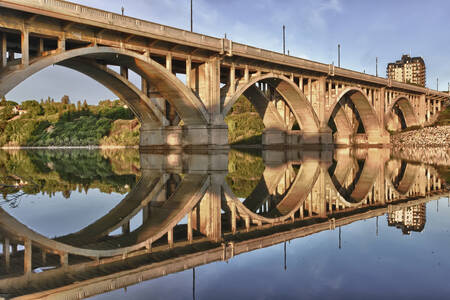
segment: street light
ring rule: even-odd
[[[283,25],[283,54],[285,54],[285,25]]]
[[[190,31],[193,32],[193,0],[190,0]]]
[[[340,67],[340,46],[342,45],[338,44],[338,67]]]
[[[378,57],[376,57],[376,75],[378,78]]]

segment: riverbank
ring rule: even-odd
[[[394,148],[401,147],[411,147],[415,148],[430,147],[450,147],[450,124],[445,126],[427,127],[416,130],[403,132],[391,135],[391,142]]]
[[[137,145],[133,146],[123,145],[91,145],[89,146],[4,146],[0,147],[0,149],[5,150],[49,150],[56,149],[54,150],[69,149],[87,149],[87,150],[91,149],[96,150],[101,149],[99,150],[114,149],[137,149],[140,147]]]

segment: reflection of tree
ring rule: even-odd
[[[7,204],[12,208],[18,207],[18,206],[20,202],[21,198],[25,197],[29,194],[28,193],[20,189],[19,187],[6,185],[0,185],[0,190],[2,194],[3,200],[4,201],[0,201],[0,206]]]
[[[139,153],[134,151],[132,155],[117,155],[112,159],[100,151],[86,150],[51,150],[41,150],[37,151],[22,151],[10,152],[0,151],[0,181],[4,186],[0,185],[0,191],[3,195],[5,202],[17,204],[19,199],[28,194],[46,193],[51,196],[58,192],[63,192],[63,197],[70,197],[71,191],[86,191],[91,188],[95,188],[107,193],[115,192],[123,194],[128,192],[134,186],[139,175],[138,169],[132,162],[139,161]],[[124,167],[118,175],[114,170],[112,164],[128,166],[128,170]],[[124,159],[121,161],[117,161],[119,157]]]
[[[227,183],[237,197],[242,198],[247,198],[255,188],[260,180],[265,168],[262,157],[253,153],[246,153],[233,150],[229,155],[229,171],[226,179]]]

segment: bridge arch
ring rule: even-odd
[[[319,131],[319,120],[313,108],[300,89],[290,80],[286,77],[282,75],[271,73],[258,76],[252,76],[246,83],[243,78],[237,82],[236,91],[232,91],[230,95],[222,97],[223,109],[223,115],[226,115],[241,95],[246,95],[257,110],[263,120],[268,120],[264,123],[267,127],[282,128],[286,129],[286,126],[283,124],[278,112],[276,109],[264,95],[258,94],[259,90],[255,86],[256,83],[266,83],[278,92],[282,96],[292,112],[301,129],[306,132],[310,132],[315,133]]]
[[[400,120],[401,129],[405,129],[409,127],[419,125],[418,119],[414,109],[409,100],[404,96],[398,96],[390,105],[387,110],[385,120],[386,128],[390,130],[395,130],[392,123],[393,120],[396,114]]]
[[[153,121],[160,113],[147,97],[130,83],[121,79],[110,70],[101,64],[94,65],[87,63],[85,59],[83,64],[78,65],[74,63],[78,58],[98,59],[103,62],[125,66],[151,81],[161,94],[176,110],[186,125],[206,125],[208,121],[208,115],[203,104],[177,77],[151,58],[125,49],[99,46],[95,46],[59,52],[31,60],[29,65],[21,68],[12,68],[4,72],[0,86],[0,95],[5,95],[11,90],[27,78],[41,70],[54,64],[65,65],[84,73],[105,85],[120,97],[131,97],[132,101],[128,99],[122,99],[128,101],[133,110],[139,116],[137,112],[143,109],[146,113],[140,112],[141,115],[153,115]],[[145,118],[144,122],[150,120]],[[155,120],[161,122],[164,120]]]
[[[356,115],[360,120],[369,143],[382,143],[383,129],[376,112],[363,90],[356,87],[348,87],[340,93],[328,111],[326,117],[327,123],[334,122],[335,124],[335,129],[338,134],[343,135],[350,136],[356,133],[348,117],[342,109],[346,103],[352,105],[352,109]],[[340,111],[344,113],[343,115]]]

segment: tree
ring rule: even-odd
[[[83,103],[83,110],[88,110],[88,105],[86,99],[85,99]]]
[[[5,96],[3,96],[0,103],[0,106],[6,106],[7,102]]]
[[[68,95],[64,95],[61,99],[61,103],[66,104],[70,104],[70,100]]]

